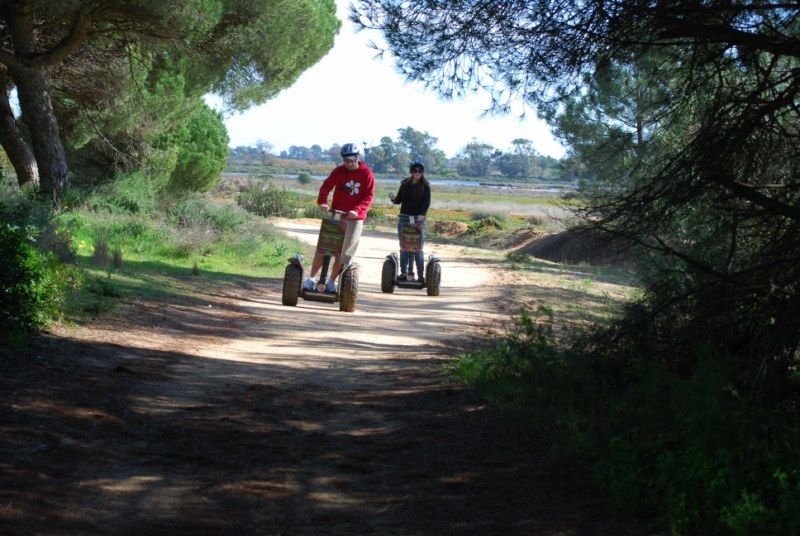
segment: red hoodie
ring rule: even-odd
[[[364,163],[360,161],[357,170],[350,171],[342,164],[334,169],[320,187],[317,204],[327,204],[328,193],[334,188],[333,198],[331,208],[344,211],[356,211],[359,220],[364,220],[374,197],[375,178],[371,169]]]

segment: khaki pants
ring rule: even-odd
[[[351,261],[355,254],[361,237],[363,225],[363,220],[345,220],[347,224],[342,248],[342,252],[339,258],[340,263],[344,267]]]

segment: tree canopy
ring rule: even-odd
[[[191,100],[212,89],[223,97],[229,109],[241,110],[269,98],[295,81],[301,72],[320,59],[331,47],[339,26],[333,0],[312,1],[264,0],[183,0],[179,2],[73,0],[55,3],[21,0],[0,2],[1,37],[0,64],[7,90],[17,87],[22,113],[22,118],[41,177],[42,189],[57,198],[66,186],[68,178],[67,160],[61,141],[60,119],[72,120],[69,135],[79,139],[104,138],[111,141],[113,134],[102,127],[125,121],[121,115],[112,121],[118,103],[137,100],[130,95],[143,89],[158,96],[165,76],[167,93]],[[0,140],[21,138],[7,119],[0,124]],[[23,157],[4,141],[4,146],[12,161]],[[151,107],[158,98],[143,104]]]
[[[799,4],[760,2],[621,2],[615,1],[561,2],[556,0],[456,2],[365,0],[351,11],[351,19],[363,27],[380,30],[404,74],[449,98],[481,86],[490,92],[494,111],[506,111],[513,99],[522,99],[543,114],[570,147],[573,164],[591,172],[582,215],[588,226],[622,237],[650,252],[645,296],[602,347],[616,356],[645,355],[663,360],[678,369],[691,366],[701,346],[740,357],[751,382],[784,378],[800,342],[800,231],[800,138],[797,134],[800,127]]]

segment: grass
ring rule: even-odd
[[[282,276],[287,257],[297,252],[308,253],[306,245],[285,235],[259,217],[251,215],[241,209],[206,198],[199,197],[164,203],[157,211],[147,215],[109,212],[80,208],[61,215],[61,224],[70,229],[76,261],[83,271],[86,282],[69,298],[66,317],[77,321],[84,316],[93,316],[114,308],[118,302],[137,298],[162,298],[167,296],[191,294],[201,287],[229,285],[241,278],[268,278]],[[96,250],[120,251],[122,261],[118,269],[110,262],[98,262]]]
[[[525,303],[534,303],[545,308],[553,314],[553,332],[556,339],[566,341],[575,330],[582,330],[593,324],[603,324],[611,321],[621,309],[623,304],[635,298],[638,292],[635,276],[626,270],[614,267],[601,267],[586,265],[568,265],[537,259],[528,255],[512,253],[506,256],[506,261],[518,274],[520,283],[525,283],[519,286],[518,298]]]

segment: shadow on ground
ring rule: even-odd
[[[575,468],[547,461],[518,425],[477,404],[436,376],[441,360],[423,360],[397,368],[387,359],[361,383],[340,388],[315,367],[300,375],[275,366],[198,359],[192,355],[44,337],[24,353],[8,357],[2,364],[0,448],[0,516],[5,534],[290,533],[494,533],[601,534],[636,533],[628,521],[610,515]],[[203,366],[203,399],[195,405],[165,396],[159,385],[172,380],[178,368]],[[416,388],[408,389],[410,375]]]

